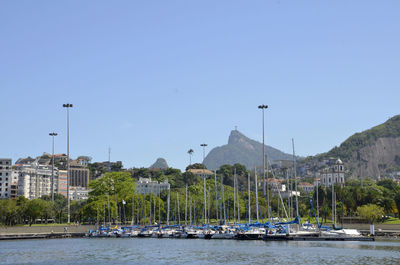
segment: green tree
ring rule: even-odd
[[[194,152],[194,150],[193,149],[189,149],[188,152],[188,153],[190,157],[190,162],[189,167],[192,163],[191,164],[192,159],[192,156]]]
[[[45,205],[43,200],[39,199],[34,199],[30,201],[29,202],[26,211],[26,215],[29,221],[29,225],[31,226],[35,221],[37,219],[42,216],[43,212],[44,211],[46,206]]]
[[[357,215],[361,218],[368,221],[371,224],[379,220],[383,217],[384,213],[384,212],[383,208],[377,205],[373,204],[369,204],[367,205],[362,205],[364,206],[357,207]]]
[[[186,171],[188,171],[190,169],[206,169],[205,165],[201,163],[197,163],[190,165],[187,167],[186,166]]]

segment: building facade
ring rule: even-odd
[[[314,185],[309,183],[303,182],[302,182],[298,184],[298,188],[299,188],[308,193],[312,192],[314,189]]]
[[[332,186],[334,183],[340,185],[340,186],[344,186],[345,182],[345,177],[344,179],[345,172],[343,162],[339,159],[337,159],[335,163],[331,166],[326,168],[321,172],[320,176],[321,182],[320,184],[324,185],[325,187]]]
[[[36,161],[30,164],[16,165],[16,169],[15,173],[18,178],[18,196],[23,196],[29,199],[34,199],[39,198],[44,195],[51,195],[51,185],[52,171],[52,167],[48,165],[41,165]],[[57,188],[57,181],[58,171],[55,167],[54,174],[54,180],[53,185],[55,193]]]
[[[85,166],[80,164],[79,161],[75,160],[76,161],[71,161],[70,166],[70,186],[78,186],[82,187],[87,188],[89,183],[90,175],[89,169]]]
[[[171,189],[167,179],[162,182],[152,181],[152,179],[150,178],[140,178],[137,182],[137,193],[140,194],[148,194],[152,193],[152,194],[156,195],[160,192]]]
[[[70,199],[74,201],[87,200],[89,197],[89,190],[83,187],[77,186],[76,187],[72,186],[70,188]]]
[[[3,199],[10,198],[11,196],[11,186],[12,180],[11,182],[12,164],[12,160],[7,158],[0,158],[0,198]]]
[[[67,197],[67,171],[65,170],[59,170],[58,173],[57,189],[57,193],[58,193],[66,197]]]

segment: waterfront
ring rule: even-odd
[[[0,264],[7,264],[184,264],[276,264],[387,264],[400,264],[400,241],[354,242],[275,242],[253,241],[219,240],[202,240],[198,239],[192,240],[173,239],[105,238],[80,238],[75,239],[26,240],[20,241],[0,241]]]

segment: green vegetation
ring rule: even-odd
[[[141,177],[150,177],[154,180],[162,181],[167,179],[171,185],[170,198],[170,221],[175,222],[180,219],[182,223],[185,217],[186,183],[188,187],[188,205],[187,216],[189,220],[189,208],[192,204],[192,219],[198,224],[203,222],[204,214],[203,182],[201,177],[188,172],[183,173],[178,169],[152,170],[144,168],[140,168],[125,172],[116,172],[106,173],[101,177],[90,182],[91,191],[87,201],[71,201],[71,222],[90,223],[102,222],[113,223],[134,220],[135,223],[149,223],[151,209],[152,222],[166,222],[167,216],[167,191],[162,191],[160,197],[153,195],[141,195],[136,192],[136,180]],[[361,186],[360,180],[349,180],[344,187],[335,186],[336,200],[336,210],[339,221],[341,217],[357,218],[366,222],[381,221],[390,218],[387,222],[397,222],[394,217],[399,217],[400,201],[400,187],[396,182],[387,179],[376,182],[365,178]],[[233,220],[239,209],[239,219],[248,221],[248,198],[247,183],[248,173],[251,177],[251,185],[252,189],[250,195],[252,219],[255,219],[256,205],[256,199],[254,189],[254,174],[248,171],[245,166],[238,164],[233,165],[223,165],[217,172],[217,195],[215,181],[213,177],[206,180],[208,217],[212,220],[220,219],[221,215]],[[28,200],[23,197],[13,200],[0,200],[0,222],[5,225],[26,224],[33,225],[39,218],[44,222],[51,220],[60,223],[65,223],[67,219],[66,212],[67,200],[61,195],[56,195],[54,204],[48,196],[33,200]],[[329,223],[332,217],[332,192],[330,188],[320,186],[318,190],[318,199],[320,222]],[[308,194],[302,191],[299,200],[299,214],[303,217],[303,221],[314,219],[314,213],[310,212],[310,199],[316,212],[317,204],[316,200],[317,190]],[[285,217],[288,212],[288,199],[281,200],[275,192],[275,187],[269,187],[270,201],[270,213],[272,217]],[[260,186],[258,195],[260,218],[265,221],[268,215],[267,200],[263,196]],[[233,176],[235,172],[238,180],[239,191],[238,195],[239,208],[236,203],[236,214],[234,211]],[[224,185],[224,201],[215,200],[221,196],[221,179]],[[225,213],[217,209],[225,205]],[[297,212],[292,206],[292,217]],[[203,165],[192,165],[197,168]],[[178,204],[180,214],[178,217]]]
[[[353,155],[357,151],[366,146],[373,144],[378,138],[389,137],[400,137],[400,115],[397,115],[382,124],[360,133],[357,133],[350,137],[338,147],[334,148],[328,152],[317,156],[318,159],[326,159],[330,157],[340,157],[344,161],[348,161]]]
[[[357,208],[357,215],[361,218],[368,221],[370,224],[374,223],[378,220],[381,219],[384,214],[384,212],[383,208],[378,206],[374,204],[367,204],[369,205],[365,205],[358,207]]]

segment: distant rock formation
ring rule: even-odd
[[[168,165],[165,159],[163,158],[158,158],[154,164],[149,167],[149,169],[168,169]]]
[[[262,144],[245,136],[237,130],[233,130],[230,134],[228,144],[212,149],[205,158],[203,162],[208,169],[214,170],[225,164],[229,164],[231,165],[238,163],[245,165],[249,169],[262,166],[263,161],[262,152]],[[266,145],[265,151],[266,155],[270,161],[281,160],[287,160],[292,159],[292,156],[272,147]]]

